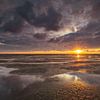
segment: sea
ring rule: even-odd
[[[98,54],[86,54],[88,55],[82,54],[78,55],[74,54],[73,55],[69,54],[44,54],[46,55],[40,54],[42,55],[36,54],[0,54],[0,100],[100,100],[100,55]]]

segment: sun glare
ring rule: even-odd
[[[77,49],[79,50],[75,50],[75,53],[78,54],[80,54],[84,51]]]

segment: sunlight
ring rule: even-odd
[[[79,54],[75,57],[80,58],[80,55]]]
[[[79,49],[78,49],[76,50],[75,51],[76,54],[80,54],[84,51]]]
[[[75,76],[77,75],[73,75],[65,73],[63,74],[55,75],[52,77],[50,78],[58,78],[66,82],[66,81],[69,82],[75,82],[79,80],[79,77]]]

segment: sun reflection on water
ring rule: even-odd
[[[89,72],[85,69],[81,69],[79,70],[78,71],[78,72],[82,73],[86,73]]]
[[[75,56],[78,58],[80,58],[80,55]]]
[[[75,82],[81,79],[78,77],[79,76],[68,74],[64,73],[64,74],[55,75],[50,78],[57,78],[63,81],[68,82]]]
[[[60,84],[64,84],[66,87],[66,83],[68,86],[68,84],[74,86],[78,87],[76,88],[81,88],[81,90],[84,86],[85,88],[90,84],[87,83],[79,77],[73,73],[73,74],[68,73],[70,74],[65,73],[63,74],[55,75],[51,78],[56,78],[57,79],[62,83]]]
[[[76,60],[79,61],[81,60],[81,55],[79,54],[76,55]]]

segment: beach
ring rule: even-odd
[[[100,55],[98,54],[77,55],[66,55],[61,54],[57,55],[55,54],[49,55],[50,54],[44,55],[39,55],[33,54],[35,55],[29,54],[30,55],[20,54],[4,54],[0,55],[0,100],[100,100]]]

